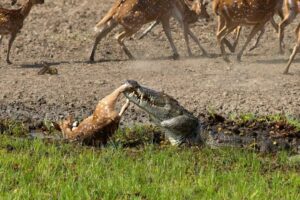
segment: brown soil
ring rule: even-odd
[[[295,41],[294,31],[295,27],[295,22],[287,28],[285,37],[286,51],[285,55],[279,55],[277,37],[274,31],[269,24],[258,48],[251,52],[246,51],[241,63],[236,62],[236,54],[230,54],[231,64],[226,64],[220,56],[215,36],[216,28],[215,16],[211,14],[214,20],[207,23],[199,22],[192,28],[207,50],[211,54],[211,58],[201,57],[198,47],[192,42],[195,58],[188,58],[182,32],[176,23],[172,24],[175,42],[181,55],[181,59],[175,61],[169,58],[172,52],[160,26],[142,40],[134,39],[127,41],[128,47],[138,60],[130,62],[119,47],[114,37],[115,31],[99,44],[95,64],[88,64],[87,62],[94,38],[93,28],[96,23],[111,7],[113,0],[66,0],[47,1],[44,5],[34,7],[26,21],[24,27],[14,43],[11,56],[14,65],[7,65],[5,61],[7,38],[3,39],[0,55],[0,118],[9,118],[16,119],[26,122],[37,122],[46,118],[55,121],[72,113],[79,118],[87,117],[92,111],[99,100],[128,79],[133,79],[154,89],[164,91],[177,99],[180,103],[197,116],[210,110],[227,115],[231,113],[284,114],[300,118],[300,71],[299,58],[291,67],[291,75],[282,75],[283,70]],[[124,117],[125,124],[149,120],[146,114],[132,105]],[[58,75],[52,75],[48,73],[37,75],[45,62],[58,69]],[[250,30],[244,29],[240,44],[244,42],[245,36]],[[0,4],[8,7],[9,0],[4,0]]]

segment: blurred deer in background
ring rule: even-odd
[[[230,62],[226,54],[224,46],[226,42],[225,37],[230,33],[237,28],[242,26],[249,25],[253,26],[252,30],[246,41],[244,45],[240,51],[237,56],[237,60],[240,61],[244,51],[251,40],[258,32],[262,30],[267,22],[272,18],[276,11],[281,0],[213,0],[213,8],[214,12],[218,15],[218,25],[217,38],[223,57],[225,61]]]
[[[185,6],[183,15],[184,17],[184,21],[185,21],[189,24],[193,24],[197,22],[202,18],[208,21],[210,17],[208,13],[207,12],[207,8],[208,2],[202,3],[202,1],[199,5],[202,7],[200,9],[190,8],[191,7],[196,5],[194,3],[194,5],[192,4],[193,0],[185,0],[186,4],[191,6]],[[145,29],[141,35],[140,34],[139,39],[141,39],[145,37],[152,29],[160,23],[158,19],[157,21],[153,22],[149,27]],[[202,48],[197,38],[195,40],[193,33],[191,36],[189,32],[189,34],[192,38],[198,45],[200,48],[200,49]],[[204,54],[206,54],[206,53],[203,49]],[[191,52],[187,52],[189,53],[190,56],[191,54]]]
[[[24,20],[28,15],[33,5],[38,4],[43,4],[45,0],[26,0],[21,7],[22,8],[16,9],[8,9],[0,8],[0,42],[1,42],[3,35],[10,35],[10,39],[9,39],[7,55],[6,62],[11,65],[10,56],[10,51],[13,43],[17,35],[21,30],[23,26]],[[12,0],[12,5],[14,5],[17,1],[18,0]]]
[[[229,41],[225,38],[224,37],[224,42],[225,44],[229,49],[232,53],[235,52],[236,47],[237,47],[240,35],[242,28],[240,25],[235,31],[235,37],[233,45],[231,45]],[[275,8],[275,12],[280,18],[282,20],[284,19],[283,8],[283,1],[285,0],[279,0],[277,7]],[[260,32],[256,40],[256,41],[252,47],[250,47],[249,51],[251,51],[258,47],[259,42],[265,31],[265,28],[263,27]],[[273,16],[270,20],[271,24],[278,34],[279,26],[275,21],[274,17]],[[222,28],[225,24],[223,21],[223,24],[221,24]]]
[[[279,24],[279,52],[282,53],[283,53],[283,45],[284,31],[286,26],[293,22],[293,21],[296,17],[300,11],[300,0],[284,0],[283,10],[284,12],[284,17],[283,21]]]
[[[186,42],[189,54],[191,54],[191,51],[189,47],[188,34],[195,40],[197,40],[200,47],[204,54],[206,54],[205,50],[201,47],[200,43],[195,35],[190,30],[187,22],[184,17],[184,11],[186,8],[188,6],[197,13],[201,14],[202,3],[203,5],[203,0],[199,0],[187,1],[190,3],[188,5],[186,4],[187,0],[150,0],[146,1],[134,0],[116,0],[113,6],[103,18],[95,27],[95,31],[97,32],[95,41],[90,56],[90,61],[93,62],[98,43],[110,32],[119,24],[123,26],[124,30],[117,36],[117,40],[120,45],[126,54],[130,59],[134,58],[124,43],[124,39],[128,38],[138,31],[143,25],[153,21],[158,21],[162,23],[164,31],[170,44],[173,51],[173,58],[175,59],[179,57],[179,55],[175,46],[171,34],[169,21],[172,16],[182,25],[184,33],[184,37]]]

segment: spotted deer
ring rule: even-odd
[[[124,113],[129,105],[128,99],[119,112],[115,111],[115,107],[118,99],[121,94],[132,87],[126,83],[121,86],[113,91],[112,93],[101,99],[97,105],[95,110],[92,115],[83,120],[77,127],[72,127],[73,119],[72,115],[58,125],[63,134],[64,138],[70,141],[81,141],[87,144],[96,144],[94,143],[106,144],[108,139],[117,129],[121,118]]]
[[[189,28],[188,23],[185,21],[183,13],[187,6],[191,9],[200,14],[202,8],[203,0],[154,0],[140,1],[142,0],[117,0],[112,7],[104,17],[95,25],[96,37],[90,56],[90,61],[93,62],[98,43],[119,24],[123,26],[123,31],[117,35],[117,41],[125,53],[130,59],[134,58],[123,41],[137,32],[143,25],[156,20],[162,23],[163,29],[165,33],[173,51],[173,58],[178,59],[179,55],[172,39],[169,22],[171,17],[174,17],[183,27],[184,36],[189,54],[191,54],[191,51],[189,47],[188,33],[194,40],[198,40],[197,37],[193,34]],[[204,54],[206,53],[198,41],[198,45]],[[187,5],[187,1],[190,3]]]
[[[236,51],[235,50],[237,46],[242,28],[240,25],[235,31],[235,36],[234,43],[232,44],[225,38],[224,37],[224,42],[225,44],[232,53]],[[278,6],[276,7],[275,12],[280,18],[282,20],[284,19],[283,8],[283,1],[285,0],[279,0]],[[250,47],[249,51],[251,51],[258,47],[259,42],[265,31],[265,30],[266,29],[262,28],[253,46],[251,47]],[[275,21],[275,20],[273,16],[270,20],[272,26],[278,34],[279,26]],[[221,25],[224,26],[224,25],[225,24]]]
[[[251,32],[242,48],[237,55],[237,60],[240,61],[244,51],[251,40],[258,32],[262,30],[267,22],[272,18],[275,13],[278,6],[280,0],[213,0],[213,9],[215,14],[218,15],[218,26],[217,37],[218,43],[220,47],[222,55],[225,61],[230,62],[226,54],[224,46],[226,40],[225,37],[234,30],[238,27],[249,25],[253,27]]]
[[[291,23],[293,23],[292,22],[300,12],[300,0],[284,0],[283,11],[284,9],[284,17],[283,21],[279,24],[279,34],[278,32],[279,38],[279,52],[282,53],[283,53],[283,47],[284,31],[285,27]]]
[[[193,0],[185,0],[186,4],[186,5],[190,5],[189,6],[185,6],[183,11],[184,11],[183,15],[184,19],[188,24],[192,24],[195,23],[201,19],[201,18],[206,20],[207,21],[208,21],[210,17],[208,13],[207,12],[207,8],[208,2],[203,3],[199,4],[202,7],[199,9],[191,8],[189,7],[196,6],[192,4]],[[143,38],[155,27],[160,23],[158,19],[157,21],[153,22],[149,27],[147,27],[139,37],[138,39],[142,39]],[[199,45],[199,41],[194,39],[193,35],[190,35],[195,42]],[[195,11],[199,10],[198,11],[198,12]],[[188,52],[189,54],[191,53],[189,52]],[[199,12],[200,11],[202,12]]]
[[[11,64],[10,57],[10,51],[13,43],[17,35],[21,30],[23,26],[24,21],[30,12],[32,7],[37,4],[43,4],[45,0],[26,0],[21,7],[22,8],[14,9],[8,9],[0,8],[0,43],[1,41],[3,36],[6,35],[10,35],[10,39],[9,40],[6,61],[9,64]],[[12,4],[16,4],[16,0],[12,0]]]

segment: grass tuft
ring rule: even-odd
[[[0,120],[0,134],[2,134],[14,136],[24,136],[28,135],[29,131],[28,127],[26,126],[21,122],[10,120]]]

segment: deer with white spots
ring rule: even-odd
[[[11,64],[10,57],[10,51],[13,43],[17,35],[21,30],[23,26],[24,21],[30,12],[32,7],[37,4],[43,4],[45,0],[26,0],[21,7],[22,8],[16,9],[8,9],[0,8],[0,44],[2,39],[3,35],[10,35],[10,39],[9,40],[6,61],[9,64]],[[12,5],[16,3],[16,0],[12,0]]]
[[[200,13],[202,8],[203,0],[133,0],[117,0],[109,11],[95,27],[96,37],[90,56],[90,61],[93,62],[98,43],[119,24],[123,26],[123,31],[117,36],[117,40],[120,45],[126,54],[130,59],[134,58],[124,43],[124,40],[137,32],[143,25],[153,21],[157,21],[161,22],[165,33],[173,51],[173,59],[180,57],[175,46],[171,34],[170,25],[169,21],[172,16],[182,25],[185,39],[189,54],[191,54],[189,43],[188,34],[195,40],[196,40],[203,53],[206,54],[205,50],[201,46],[196,36],[190,30],[187,22],[184,17],[184,11],[187,6],[196,13]]]
[[[234,43],[232,44],[225,38],[224,37],[224,42],[225,44],[229,49],[232,53],[235,52],[236,48],[238,44],[239,39],[242,28],[240,25],[235,31],[236,35],[235,36]],[[284,19],[283,8],[283,1],[285,0],[279,0],[278,6],[276,7],[275,12],[281,19],[282,20]],[[258,47],[259,42],[265,31],[265,28],[263,27],[260,32],[253,46],[251,47],[250,47],[249,51],[251,51]],[[270,20],[272,26],[275,30],[277,34],[279,30],[279,26],[275,21],[274,17],[273,16]],[[225,23],[225,20],[220,26],[224,27]]]
[[[283,21],[279,24],[279,52],[282,53],[283,53],[283,46],[284,30],[286,26],[293,22],[293,21],[300,12],[300,0],[284,0],[283,10],[284,12],[284,17]],[[298,31],[298,28],[297,29]]]
[[[207,12],[207,8],[208,2],[197,4],[193,4],[193,0],[185,0],[187,6],[185,6],[183,11],[184,21],[185,21],[189,24],[193,24],[199,21],[201,18],[206,20],[207,21],[208,21],[210,17],[208,13]],[[141,35],[140,34],[139,39],[141,39],[145,37],[153,28],[157,26],[160,22],[158,19],[157,21],[153,22],[149,27],[145,29]],[[197,43],[201,50],[201,48],[202,48],[197,39],[195,39],[193,34],[191,35],[190,35],[195,42]],[[194,6],[202,6],[199,8],[191,8]],[[190,56],[191,54],[191,52],[187,52],[189,53]],[[205,55],[205,51],[203,49],[204,53]]]
[[[230,62],[226,54],[224,46],[226,39],[225,37],[234,30],[239,27],[246,26],[253,26],[252,30],[245,43],[240,51],[237,56],[237,60],[240,61],[244,51],[251,40],[259,31],[263,30],[265,25],[273,16],[278,8],[281,0],[213,0],[213,8],[214,12],[218,15],[218,24],[217,37],[218,43],[220,47],[222,55],[225,61]]]
[[[72,127],[73,120],[71,116],[70,116],[65,120],[59,124],[60,130],[62,131],[64,138],[70,141],[82,141],[88,144],[106,144],[109,138],[117,129],[121,118],[123,114],[129,105],[129,101],[126,102],[118,113],[115,109],[116,104],[119,97],[122,93],[131,87],[129,84],[125,83],[110,94],[105,97],[101,100],[99,102],[93,114],[85,119],[76,127]]]

